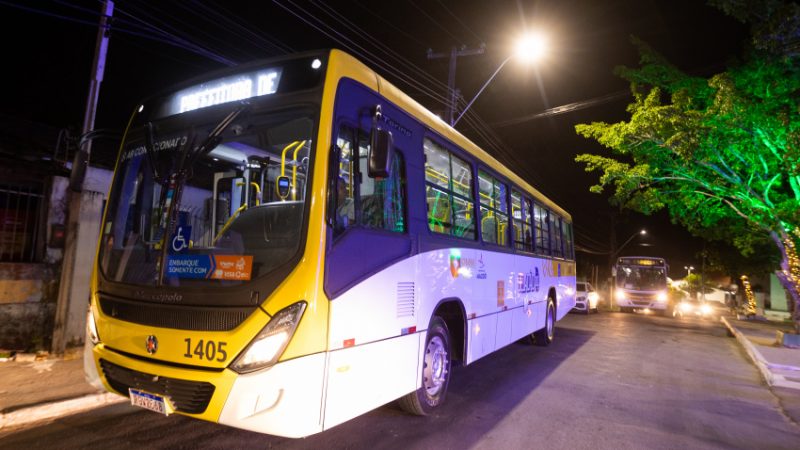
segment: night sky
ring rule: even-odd
[[[500,153],[487,145],[465,119],[455,127],[496,156],[573,215],[578,245],[603,252],[608,250],[612,209],[604,196],[588,193],[598,174],[586,174],[573,158],[584,152],[609,154],[604,148],[574,134],[575,123],[626,120],[627,83],[613,75],[615,65],[635,66],[638,58],[629,36],[641,37],[681,69],[704,77],[724,70],[725,63],[740,54],[747,37],[747,28],[701,0],[575,0],[553,1],[500,0],[296,1],[123,1],[117,1],[106,70],[95,127],[120,129],[140,99],[183,79],[233,63],[240,63],[290,52],[335,47],[351,52],[434,112],[444,109],[437,96],[444,95],[447,73],[447,60],[427,60],[426,50],[447,51],[453,46],[472,48],[485,44],[485,54],[459,58],[456,84],[468,102],[512,50],[512,41],[526,29],[544,31],[551,42],[548,57],[532,68],[510,61],[471,108],[504,144]],[[4,91],[0,114],[61,128],[69,125],[81,128],[94,49],[100,5],[99,1],[2,1],[0,6]],[[618,211],[616,234],[619,244],[644,226],[649,236],[634,239],[620,254],[658,255],[668,258],[673,278],[684,275],[683,265],[698,265],[703,242],[670,223],[665,213],[650,217]],[[605,266],[606,257],[578,253],[579,275],[587,273],[590,263]],[[521,120],[575,102],[593,105],[573,112]],[[171,40],[185,47],[202,46],[205,56],[166,42]],[[409,83],[425,86],[426,92],[413,88]]]

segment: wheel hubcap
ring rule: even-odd
[[[548,306],[547,317],[547,335],[549,340],[552,340],[554,336],[554,317],[552,304]]]
[[[429,396],[434,396],[438,394],[446,380],[448,371],[447,362],[447,353],[442,339],[438,336],[434,336],[429,342],[426,349],[425,359],[425,363],[423,371],[423,386]]]

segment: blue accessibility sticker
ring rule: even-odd
[[[215,265],[210,255],[169,255],[167,259],[166,276],[176,278],[182,278],[203,279],[208,278],[213,271]]]
[[[190,226],[179,226],[176,231],[171,241],[171,251],[177,253],[189,248],[189,243],[190,243],[192,227]]]

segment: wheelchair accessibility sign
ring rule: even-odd
[[[176,253],[183,251],[184,249],[188,249],[191,237],[192,226],[179,226],[176,231],[171,242],[171,250]]]

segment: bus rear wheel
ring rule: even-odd
[[[421,387],[398,400],[399,407],[412,414],[424,416],[429,414],[444,401],[450,379],[451,363],[451,357],[450,334],[445,322],[438,316],[433,318],[427,332],[421,375]]]
[[[537,331],[533,333],[534,340],[534,344],[538,346],[548,346],[554,340],[555,328],[555,305],[552,298],[548,298],[545,320],[545,325],[543,329]]]

